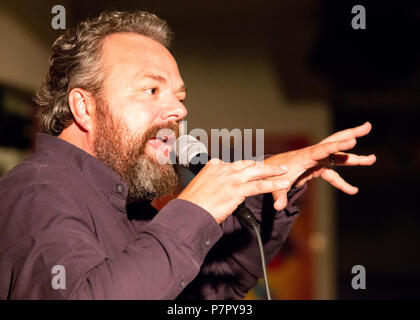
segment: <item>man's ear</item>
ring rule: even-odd
[[[69,92],[68,96],[68,100],[69,106],[74,118],[76,123],[81,129],[85,131],[92,132],[94,128],[95,115],[96,107],[96,102],[92,94],[87,91],[80,88],[74,88]]]

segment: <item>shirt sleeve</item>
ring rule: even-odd
[[[63,191],[51,186],[37,185],[20,191],[21,198],[16,200],[10,215],[16,217],[12,222],[15,234],[8,236],[10,245],[0,253],[0,270],[9,270],[12,275],[8,293],[0,292],[0,296],[6,296],[10,299],[174,299],[198,273],[207,253],[222,235],[220,226],[207,211],[187,201],[176,199],[167,204],[159,213],[138,235],[137,239],[116,256],[108,257],[95,236],[95,227],[86,208]]]
[[[255,233],[250,228],[243,226],[235,216],[231,216],[222,223],[223,236],[208,254],[200,273],[190,285],[177,298],[182,299],[243,299],[248,291],[256,285],[257,279],[263,276],[261,265],[260,254]],[[271,193],[247,198],[246,204],[256,217],[260,224],[261,235],[263,243],[266,263],[270,262],[279,251],[286,239],[294,222],[299,214],[296,202],[306,190],[306,185],[290,190],[288,194],[288,204],[286,208],[277,212],[273,207],[273,199]]]

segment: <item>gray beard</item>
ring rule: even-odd
[[[176,188],[178,184],[178,176],[173,166],[169,164],[161,165],[154,159],[145,152],[147,142],[150,138],[155,137],[158,130],[163,127],[155,127],[151,128],[140,137],[130,135],[129,130],[122,122],[115,126],[108,111],[108,106],[102,103],[97,110],[97,124],[96,122],[97,133],[94,144],[94,150],[98,159],[111,168],[122,177],[128,187],[128,194],[127,201],[132,202],[144,199],[149,200],[166,196],[172,193]],[[175,133],[176,124],[170,127]]]
[[[141,156],[136,163],[129,167],[127,167],[126,173],[120,173],[128,187],[128,203],[142,199],[151,200],[169,195],[174,191],[178,184],[178,176],[173,166],[169,165],[162,166],[146,154]]]

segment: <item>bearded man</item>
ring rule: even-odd
[[[243,298],[262,274],[257,245],[253,232],[243,227],[232,213],[244,200],[262,225],[265,253],[268,262],[278,252],[297,216],[296,200],[304,191],[306,182],[319,175],[346,193],[355,194],[358,188],[350,186],[329,167],[330,159],[338,165],[371,165],[376,157],[341,153],[355,146],[356,138],[368,134],[370,124],[336,133],[314,146],[273,156],[265,160],[264,166],[256,166],[254,161],[227,163],[211,160],[177,197],[157,212],[150,204],[150,200],[170,194],[178,184],[178,176],[172,164],[161,164],[156,158],[168,155],[174,135],[159,140],[158,133],[162,128],[177,133],[181,122],[188,113],[184,105],[186,89],[175,60],[168,50],[171,33],[166,23],[154,15],[143,11],[127,12],[105,12],[95,19],[84,21],[58,38],[53,46],[48,73],[36,95],[41,131],[36,137],[36,152],[3,177],[0,182],[0,299],[167,299],[184,298],[207,299],[228,299]],[[58,269],[61,273],[57,282]]]

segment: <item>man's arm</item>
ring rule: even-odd
[[[95,237],[95,227],[89,216],[89,212],[70,195],[54,187],[39,185],[19,190],[21,201],[15,201],[13,208],[8,209],[9,223],[14,224],[15,234],[3,235],[0,253],[0,269],[3,278],[10,273],[10,286],[1,286],[2,296],[13,299],[174,299],[198,273],[204,258],[208,251],[222,235],[221,229],[212,216],[198,206],[184,200],[173,200],[140,232],[136,240],[115,256],[108,256]],[[65,288],[53,289],[53,266],[63,266],[65,271]],[[60,204],[53,206],[51,199]]]

